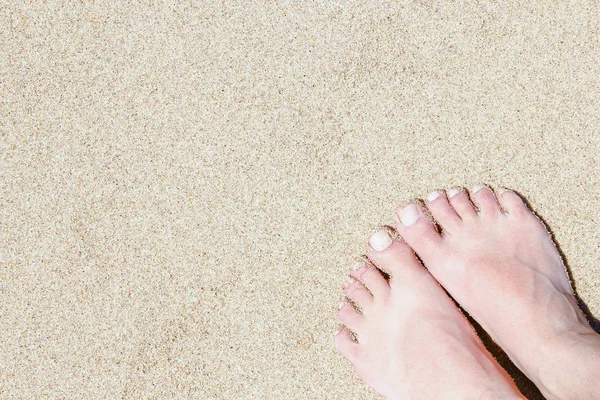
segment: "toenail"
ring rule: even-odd
[[[498,194],[502,194],[507,191],[508,191],[508,189],[501,187],[499,188],[498,188],[497,192]]]
[[[341,302],[338,306],[338,310],[342,308],[346,303],[345,302]]]
[[[347,277],[344,286],[346,288],[350,287],[355,281],[350,277]]]
[[[440,192],[436,191],[433,192],[432,192],[427,196],[427,200],[431,202],[432,201],[436,199],[441,195]]]
[[[450,198],[461,192],[461,190],[460,189],[452,188],[447,191],[448,197],[450,197]]]
[[[485,187],[482,186],[474,186],[471,191],[473,194],[478,192],[479,191]]]
[[[365,265],[365,262],[363,261],[356,261],[351,267],[350,266],[351,270],[356,271]]]
[[[392,242],[392,239],[386,230],[383,229],[372,235],[369,241],[370,246],[376,251],[380,251],[384,250],[389,247]]]
[[[420,216],[420,212],[418,208],[414,203],[409,203],[402,211],[402,213],[400,219],[403,225],[405,226],[409,226],[416,222]]]

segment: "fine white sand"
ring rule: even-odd
[[[154,1],[142,6],[100,2],[6,2],[0,5],[0,398],[255,399],[378,399],[334,350],[332,334],[338,327],[336,306],[342,297],[340,288],[352,258],[363,253],[366,239],[379,225],[389,223],[396,204],[449,186],[502,185],[519,191],[548,223],[568,261],[578,292],[593,314],[600,315],[599,100],[600,96],[599,5],[593,2],[511,2],[500,4],[435,1],[369,2],[335,2]],[[539,398],[521,376],[516,379],[531,398]]]

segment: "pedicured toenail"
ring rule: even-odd
[[[344,288],[348,288],[350,286],[355,282],[351,277],[347,277],[346,280],[345,285],[344,283]]]
[[[350,268],[352,271],[356,271],[365,265],[365,262],[363,261],[358,261],[354,263],[353,263]]]
[[[479,191],[485,187],[482,186],[474,186],[471,191],[473,194],[478,192]]]
[[[460,189],[452,188],[447,191],[448,197],[450,198],[456,195],[462,191]]]
[[[441,195],[440,192],[436,191],[433,192],[432,192],[427,196],[427,200],[431,202],[432,201],[436,199]]]
[[[380,251],[384,250],[388,248],[392,242],[392,238],[391,238],[386,230],[383,229],[372,235],[369,241],[370,246],[376,251]]]
[[[406,205],[405,207],[402,211],[400,218],[401,221],[404,226],[409,226],[416,222],[420,216],[420,212],[417,206],[413,203]]]

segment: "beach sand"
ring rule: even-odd
[[[549,225],[569,265],[578,293],[594,315],[600,315],[599,100],[600,96],[599,5],[592,2],[510,2],[499,5],[437,2],[269,2],[152,2],[143,6],[74,2],[66,6],[50,0],[30,6],[15,0],[0,4],[0,398],[205,399],[376,399],[380,396],[363,384],[333,346],[341,287],[352,259],[364,252],[367,237],[382,224],[390,224],[395,206],[436,189],[481,184],[510,187],[522,194]],[[523,376],[515,377],[529,398],[540,398]]]

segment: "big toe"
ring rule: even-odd
[[[424,260],[431,254],[436,252],[436,249],[441,245],[442,239],[432,221],[426,217],[418,205],[411,202],[402,208],[395,210],[395,223],[397,231],[411,248]]]
[[[415,274],[420,274],[426,272],[418,261],[412,248],[405,243],[391,238],[386,230],[382,230],[371,237],[367,251],[368,258],[380,269],[387,272],[391,277],[389,286],[393,287],[413,278]]]

